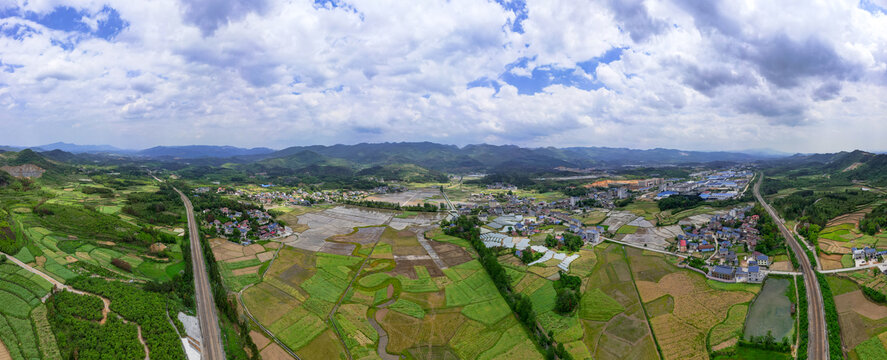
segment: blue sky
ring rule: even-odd
[[[74,0],[0,0],[0,119],[2,144],[35,145],[58,141],[113,145],[126,148],[188,144],[284,147],[293,145],[396,141],[431,141],[454,144],[487,143],[532,146],[602,146],[704,150],[737,150],[767,147],[790,152],[840,151],[852,149],[887,150],[884,87],[887,82],[887,16],[885,0],[833,1],[827,3],[754,1],[738,2],[675,0],[469,0],[353,0],[159,0],[150,2]]]

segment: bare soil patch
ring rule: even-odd
[[[713,351],[717,351],[725,349],[733,346],[738,342],[738,338],[733,338],[722,343],[714,346],[712,348]]]
[[[272,343],[259,352],[262,359],[267,360],[291,360],[294,358],[280,347],[280,346],[275,343]]]
[[[820,263],[822,266],[823,270],[831,270],[844,268],[840,261],[828,260],[820,259]]]
[[[351,255],[357,245],[352,244],[336,242],[326,241],[323,245],[319,251],[326,253],[330,253],[340,255]]]
[[[36,256],[35,259],[36,265],[42,267],[46,262],[46,258],[43,256]]]
[[[428,271],[431,277],[444,276],[443,272],[436,265],[433,260],[428,259],[426,260],[397,260],[396,263],[395,269],[390,272],[396,275],[403,275],[415,280],[417,276],[414,266],[424,266]]]
[[[860,162],[856,162],[843,169],[842,172],[846,172],[851,171],[863,165],[864,164]]]
[[[823,260],[840,261],[842,257],[840,254],[820,254],[819,256],[821,260]]]
[[[879,305],[870,301],[863,295],[861,290],[855,291],[835,296],[835,302],[838,313],[853,311],[863,316],[873,320],[877,320],[887,317],[887,307]]]
[[[471,255],[461,247],[457,245],[447,243],[443,243],[432,240],[428,240],[429,243],[434,251],[435,251],[446,266],[451,267],[464,263],[472,259]]]
[[[349,243],[356,243],[364,245],[375,243],[383,233],[385,228],[380,226],[370,227],[358,228],[357,231],[352,234],[336,236],[327,240]]]
[[[772,270],[781,271],[792,271],[793,269],[791,263],[788,261],[781,261],[779,262],[775,262],[770,265],[770,269]]]
[[[250,331],[250,336],[253,341],[256,345],[258,349],[262,349],[266,346],[271,343],[271,342],[272,341],[262,334],[258,332],[253,330],[254,331]]]
[[[820,238],[818,241],[820,249],[823,251],[834,254],[850,254],[851,250],[848,248],[843,246],[839,243],[829,239]]]
[[[250,274],[257,274],[257,272],[260,267],[261,266],[252,266],[254,267],[250,267],[239,269],[233,270],[232,272],[234,276],[238,276]]]
[[[262,253],[256,255],[256,257],[259,261],[264,262],[271,260],[274,256],[274,252],[273,251],[270,251]]]

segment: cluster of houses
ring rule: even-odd
[[[706,253],[713,253],[720,248],[729,248],[738,244],[744,244],[752,252],[760,239],[760,234],[755,227],[760,218],[756,215],[744,216],[750,207],[731,209],[727,214],[713,215],[705,226],[698,228],[691,226],[683,226],[683,233],[677,236],[677,251],[691,253],[697,252]],[[733,226],[725,226],[729,224]]]
[[[677,236],[677,247],[679,252],[693,253],[697,252],[702,254],[712,266],[709,270],[709,276],[714,279],[731,282],[762,282],[771,263],[770,257],[754,250],[761,236],[755,226],[760,219],[757,215],[745,216],[745,212],[750,208],[733,208],[728,214],[712,216],[710,222],[701,228],[686,226],[682,228],[685,233]],[[738,245],[743,245],[747,251],[742,256],[732,249]]]
[[[273,221],[273,218],[265,211],[258,209],[249,209],[245,213],[231,210],[227,207],[223,207],[214,212],[214,219],[210,224],[215,230],[218,235],[223,236],[231,240],[237,240],[244,244],[250,244],[252,240],[266,240],[291,234],[292,230]],[[239,239],[231,239],[237,235],[239,233]],[[204,213],[212,212],[208,209]],[[224,218],[228,220],[223,222]]]
[[[887,255],[887,250],[877,250],[873,248],[867,246],[863,248],[857,248],[855,247],[851,248],[851,253],[856,267],[877,263],[880,263]]]

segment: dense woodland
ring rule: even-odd
[[[53,294],[47,301],[47,314],[61,354],[66,359],[115,359],[128,360],[145,358],[145,351],[138,338],[136,325],[124,323],[114,313],[109,314],[106,322],[101,324],[103,304],[101,299],[96,296],[75,294],[67,291],[61,291]],[[173,358],[169,357],[156,356],[152,349],[151,358]]]
[[[673,195],[659,200],[658,199],[657,205],[661,211],[675,209],[674,213],[695,207],[704,202],[702,198],[696,195]]]
[[[859,228],[861,232],[869,235],[873,235],[887,228],[887,202],[876,207],[859,222]]]
[[[175,329],[167,318],[166,309],[166,298],[160,294],[144,290],[132,284],[110,281],[99,278],[81,276],[70,281],[70,285],[77,289],[100,295],[107,298],[111,301],[110,310],[127,320],[139,324],[142,329],[142,334],[149,348],[151,359],[184,359],[185,355]],[[127,359],[143,358],[141,357],[127,357]],[[95,344],[96,348],[102,349]]]
[[[774,199],[771,204],[787,220],[796,220],[818,225],[824,228],[828,220],[840,215],[853,212],[861,205],[867,204],[877,199],[878,195],[870,191],[864,191],[857,189],[848,189],[842,192],[824,192],[809,190],[797,191],[787,196]]]
[[[173,187],[166,184],[162,184],[158,192],[137,192],[126,195],[126,206],[123,207],[122,211],[127,214],[134,216],[156,225],[172,225],[183,222],[184,207],[178,193],[174,191]]]

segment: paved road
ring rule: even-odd
[[[176,189],[184,203],[187,215],[191,248],[192,263],[196,297],[198,320],[203,341],[201,345],[202,349],[201,353],[202,359],[213,360],[221,360],[225,359],[221,341],[217,312],[209,282],[195,218],[190,200],[180,191]]]
[[[664,254],[674,256],[681,258],[687,258],[688,256],[684,254],[675,253],[662,250],[645,247],[641,245],[636,244],[608,238],[602,237],[605,241],[616,243],[623,245],[640,249]]]
[[[879,264],[873,264],[853,267],[849,268],[845,268],[829,270],[823,270],[817,271],[823,274],[828,274],[846,272],[855,271],[873,268],[878,268],[885,265],[883,262]]]
[[[770,205],[766,203],[760,194],[759,190],[763,175],[754,185],[754,194],[758,201],[770,215],[778,226],[782,234],[798,258],[803,275],[807,291],[809,327],[808,338],[808,358],[817,360],[829,358],[828,344],[822,294],[814,271],[804,250],[784,224]]]

